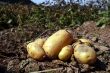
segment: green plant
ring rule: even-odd
[[[99,11],[101,10],[94,7],[86,6],[79,6],[78,4],[68,5],[70,4],[63,6],[59,7],[55,6],[57,7],[51,6],[45,6],[39,5],[35,6],[35,5],[30,6],[26,5],[14,4],[13,5],[9,4],[10,5],[6,5],[0,6],[0,26],[4,25],[13,27],[14,26],[19,26],[21,27],[25,25],[36,25],[38,27],[50,29],[56,28],[56,27],[60,28],[64,28],[65,26],[70,27],[74,27],[76,25],[81,25],[83,22],[88,21],[95,21],[97,22],[97,26],[107,25],[110,24],[109,19],[110,21],[110,10],[108,11]]]
[[[109,15],[110,11],[99,11],[99,16],[100,16],[98,20],[97,21],[97,26],[102,26],[103,27],[110,24],[109,20],[110,22],[110,16],[109,18],[110,14]]]

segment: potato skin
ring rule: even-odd
[[[37,38],[34,42],[35,44],[41,46],[39,47],[43,47],[43,45],[46,40],[46,38]]]
[[[39,60],[40,61],[44,59],[45,55],[45,53],[42,47],[38,45],[37,45],[33,42],[32,42],[27,45],[27,49],[28,55],[32,58],[36,60]]]
[[[50,58],[57,58],[60,51],[63,47],[72,43],[73,42],[73,38],[71,34],[65,30],[60,30],[56,32],[48,38],[45,42],[43,46],[44,51],[45,51],[47,56]]]
[[[92,48],[84,44],[81,44],[77,45],[74,49],[74,55],[76,59],[79,63],[86,64],[93,64],[96,60],[97,59],[95,50]]]
[[[73,49],[72,45],[68,45],[64,47],[63,47],[58,56],[60,60],[64,61],[68,61],[66,60],[70,59],[70,57],[71,57],[73,53]]]
[[[88,39],[80,38],[82,39],[79,39],[80,42],[89,46],[92,44],[90,40]]]

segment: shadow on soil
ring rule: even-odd
[[[8,73],[6,69],[7,68],[1,65],[0,66],[0,73]]]
[[[106,67],[107,67],[105,63],[100,61],[101,60],[97,60],[95,64],[94,65],[96,71],[102,71],[102,70],[106,71]]]

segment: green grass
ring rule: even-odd
[[[84,6],[85,7],[80,7],[80,6],[76,4],[72,5],[68,5],[63,7],[47,7],[39,5],[40,6],[28,5],[23,5],[17,4],[13,5],[9,4],[10,5],[4,5],[0,6],[0,26],[2,27],[6,26],[11,27],[16,26],[33,25],[35,25],[39,27],[39,28],[42,27],[51,29],[55,29],[57,26],[61,28],[64,28],[68,26],[69,27],[73,27],[77,25],[81,25],[82,23],[86,21],[90,21],[92,20],[97,22],[97,26],[109,25],[110,23],[110,19],[108,15],[109,13],[110,15],[110,11],[100,11],[100,9],[88,7]]]

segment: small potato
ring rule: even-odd
[[[92,44],[90,40],[82,38],[83,39],[79,39],[74,43],[71,45],[74,47],[80,44],[84,44],[90,46],[92,45],[90,44]]]
[[[90,45],[92,44],[90,40],[88,39],[87,39],[82,38],[78,40],[83,44]]]
[[[43,60],[44,56],[45,58],[45,53],[42,47],[38,45],[37,45],[33,42],[32,42],[28,44],[27,47],[27,51],[29,56],[36,60],[40,60],[39,61]]]
[[[46,40],[46,38],[39,38],[35,40],[34,43],[42,47],[43,47],[43,45]]]
[[[92,48],[84,44],[81,44],[77,45],[74,49],[74,56],[79,63],[86,64],[93,64],[96,60],[97,59],[95,50]]]
[[[73,42],[72,46],[75,47],[80,44],[82,44],[78,41],[74,43]]]
[[[60,60],[64,61],[68,61],[66,60],[70,59],[71,55],[72,57],[73,51],[73,47],[70,45],[66,45],[68,46],[63,47],[58,56]]]

